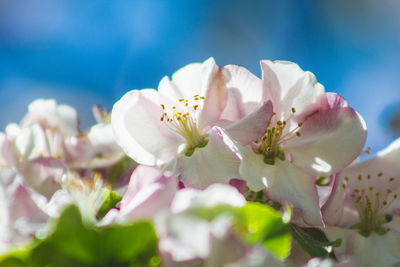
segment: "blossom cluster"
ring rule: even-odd
[[[241,66],[229,65],[220,68],[211,57],[206,62],[189,64],[172,75],[161,80],[157,89],[132,90],[124,95],[114,106],[110,113],[98,107],[92,109],[98,123],[85,132],[80,131],[77,112],[70,106],[57,104],[54,100],[39,99],[30,104],[26,115],[19,124],[9,124],[0,136],[0,252],[0,266],[13,262],[35,266],[312,266],[391,266],[400,262],[400,139],[396,140],[384,150],[364,161],[359,160],[365,144],[367,129],[363,118],[339,94],[327,92],[312,73],[291,62],[261,60],[261,79]]]

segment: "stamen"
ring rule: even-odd
[[[198,111],[200,106],[197,104],[193,104],[193,101],[197,101],[204,98],[199,97],[199,95],[195,95],[191,101],[187,99],[181,98],[177,101],[183,104],[181,104],[182,111],[177,111],[178,107],[174,106],[171,107],[172,113],[170,116],[165,110],[166,109],[164,104],[160,104],[163,112],[160,118],[160,122],[165,122],[167,127],[171,130],[182,136],[186,141],[186,150],[185,155],[188,156],[192,155],[197,147],[204,147],[208,142],[207,138],[208,134],[202,134],[199,129],[197,120],[196,115]]]

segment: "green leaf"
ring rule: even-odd
[[[318,186],[323,187],[327,187],[331,185],[333,180],[333,175],[331,175],[327,177],[323,176],[324,177],[318,177],[315,183]]]
[[[291,237],[288,226],[282,222],[281,214],[269,206],[258,203],[249,202],[241,209],[243,217],[241,223],[245,232],[243,233],[251,244],[260,244],[277,256],[279,259],[284,259],[288,256],[290,251]]]
[[[116,204],[120,202],[122,198],[119,195],[112,191],[108,189],[102,189],[107,191],[106,193],[108,194],[99,211],[98,210],[97,218],[100,219],[104,217],[107,212],[111,209],[116,207]]]
[[[132,173],[132,172],[137,164],[137,163],[127,156],[125,156],[116,163],[109,169],[108,176],[108,182],[113,185],[117,184],[121,177],[126,173]]]
[[[317,228],[303,228],[293,224],[290,224],[290,230],[293,237],[299,245],[301,247],[312,257],[318,257],[323,258],[331,256],[326,249],[326,247],[331,246],[335,247],[340,246],[341,242],[341,238],[332,242],[328,240],[323,231]]]
[[[88,227],[83,224],[78,208],[74,206],[70,206],[64,210],[58,221],[52,234],[47,238],[31,248],[19,253],[12,253],[0,260],[0,266],[47,266],[66,267],[73,266],[82,267],[105,266],[158,266],[160,262],[157,252],[157,238],[153,227],[149,222],[143,221],[128,225],[116,225],[100,228],[92,226]]]

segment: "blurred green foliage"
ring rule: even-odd
[[[87,227],[82,224],[82,219],[78,209],[74,206],[70,206],[62,213],[54,230],[45,240],[38,242],[25,250],[20,250],[3,257],[0,263],[0,267],[19,266],[41,266],[68,267],[72,266],[81,267],[106,266],[158,266],[160,261],[157,255],[157,238],[152,225],[148,222],[139,222],[129,225],[115,225],[101,228],[95,227]]]

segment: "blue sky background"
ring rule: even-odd
[[[232,64],[243,65],[259,76],[259,59],[280,59],[294,61],[304,69],[312,71],[327,90],[341,94],[365,117],[369,130],[367,145],[371,146],[374,153],[388,144],[397,135],[387,127],[394,114],[400,110],[400,19],[400,0],[308,0],[300,1],[278,0],[274,1],[262,0],[201,0],[135,0],[98,0],[94,1],[74,0],[63,1],[45,0],[0,0],[0,126],[2,130],[8,122],[19,121],[26,111],[28,103],[38,97],[55,98],[60,102],[73,105],[79,110],[84,128],[94,122],[91,116],[91,105],[100,104],[108,108],[130,89],[155,88],[162,77],[191,62],[204,60],[213,55],[219,65]]]

